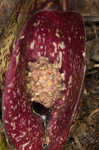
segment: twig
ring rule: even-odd
[[[84,16],[84,21],[90,23],[88,22],[93,23],[99,23],[99,17],[97,16]]]
[[[92,117],[95,113],[99,112],[99,108],[98,108],[94,110],[93,110],[89,116],[88,117],[88,124],[91,124]]]
[[[99,64],[96,64],[92,67],[96,68],[99,68]]]

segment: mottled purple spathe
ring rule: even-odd
[[[56,101],[55,103],[49,119],[47,128],[49,132],[50,142],[48,146],[47,150],[60,150],[66,140],[76,111],[79,104],[84,79],[85,69],[85,65],[83,56],[85,49],[85,34],[83,21],[81,16],[77,13],[69,12],[64,12],[66,13],[54,11],[48,10],[50,11],[43,11],[39,12],[32,16],[26,24],[22,32],[19,37],[15,48],[12,55],[11,61],[6,79],[5,88],[3,95],[3,120],[6,131],[11,141],[18,150],[43,150],[44,136],[44,127],[43,120],[32,112],[28,97],[26,93],[24,74],[25,76],[25,70],[29,61],[34,61],[40,56],[44,56],[49,58],[52,63],[56,61],[60,64],[60,71],[64,73],[65,75],[66,90],[64,94],[64,99]]]

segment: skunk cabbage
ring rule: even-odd
[[[4,125],[7,134],[10,140],[17,150],[44,150],[42,149],[51,150],[61,150],[63,145],[66,140],[76,112],[80,101],[83,86],[85,71],[85,64],[84,60],[85,50],[85,33],[83,20],[80,14],[73,12],[62,12],[54,10],[44,10],[36,13],[28,20],[23,29],[17,41],[17,43],[12,55],[6,79],[5,86],[3,94],[3,113],[2,111]],[[37,62],[40,57],[47,58],[51,64],[57,64],[60,73],[64,75],[64,83],[66,88],[62,92],[62,97],[55,101],[53,105],[49,108],[45,108],[45,107],[41,110],[41,107],[38,103],[37,105],[39,113],[35,110],[33,105],[27,92],[26,75],[26,71],[28,71],[28,64],[32,62]],[[46,112],[42,115],[40,111],[44,111]]]

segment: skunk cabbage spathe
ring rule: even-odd
[[[61,12],[53,10],[43,10],[33,15],[27,22],[24,28],[19,37],[15,48],[12,55],[10,64],[6,79],[4,92],[3,95],[3,120],[7,135],[15,147],[19,150],[42,150],[46,148],[48,150],[60,150],[66,140],[76,111],[79,104],[82,91],[83,84],[85,72],[85,64],[84,60],[85,48],[85,33],[83,20],[81,16],[77,13],[71,12]],[[41,57],[49,58],[48,59],[51,64],[57,64],[59,68],[60,73],[64,75],[64,81],[66,88],[62,93],[63,96],[57,100],[55,102],[49,109],[49,115],[46,120],[46,127],[41,115],[39,115],[32,109],[32,105],[30,101],[30,98],[27,92],[26,81],[26,70],[28,70],[28,66],[29,62],[35,62]]]

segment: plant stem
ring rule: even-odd
[[[67,0],[62,0],[62,8],[63,12],[66,12],[67,10]]]

